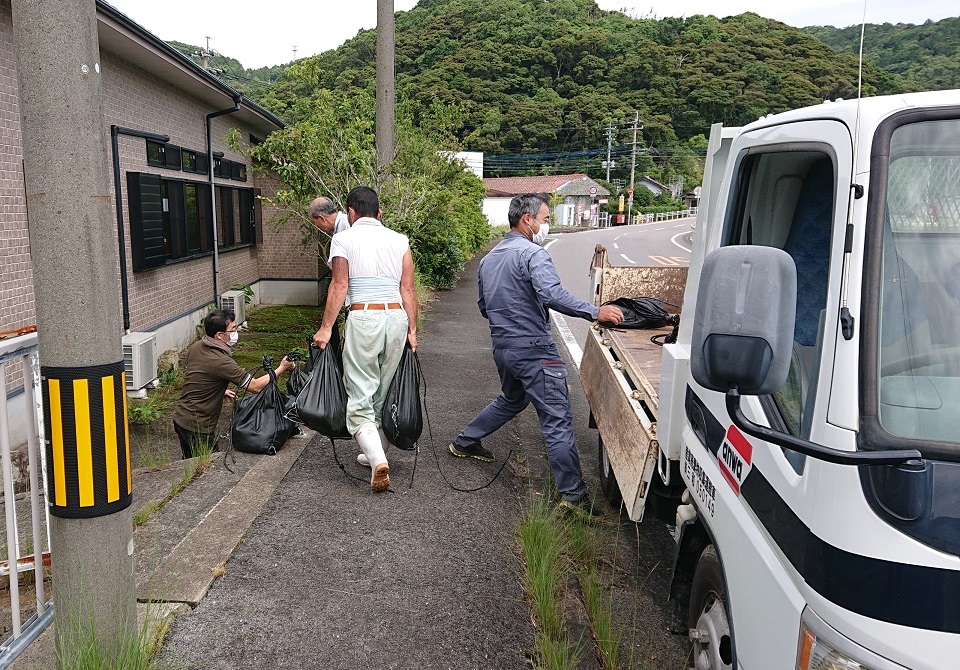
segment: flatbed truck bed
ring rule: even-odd
[[[654,329],[633,329],[605,328],[595,323],[588,334],[580,369],[581,382],[591,409],[591,421],[599,430],[601,467],[604,475],[604,487],[617,485],[628,515],[635,520],[641,519],[660,450],[657,438],[657,423],[661,369],[662,347],[651,340],[653,336],[665,337],[673,331],[671,326]],[[599,244],[595,251],[592,266],[594,303],[600,305],[620,297],[652,297],[661,300],[671,313],[679,313],[687,272],[685,267],[612,266],[608,264],[606,249]],[[618,473],[612,482],[608,482],[614,472]]]

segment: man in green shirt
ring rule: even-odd
[[[172,417],[184,458],[193,457],[196,444],[215,446],[217,441],[216,430],[225,397],[235,399],[237,394],[227,387],[232,383],[253,393],[259,392],[270,381],[267,374],[254,378],[233,360],[231,347],[235,345],[239,338],[233,310],[214,310],[203,321],[205,336],[193,344],[188,350],[185,375],[181,396]],[[275,371],[276,376],[294,368],[296,364],[284,357]]]

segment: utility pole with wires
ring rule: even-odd
[[[632,223],[632,208],[634,188],[636,160],[637,132],[642,126],[639,119],[639,112],[635,111],[635,119],[632,123],[633,135],[631,157],[630,183],[628,191],[628,212],[627,223]]]
[[[209,36],[205,36],[206,42],[206,48],[196,51],[191,54],[194,58],[202,58],[202,67],[206,70],[211,70],[210,63],[211,58],[220,54],[214,50],[211,50],[209,44],[211,37]]]
[[[293,45],[292,47],[293,55],[293,59],[295,62],[297,55],[297,45]]]
[[[607,145],[607,158],[605,163],[606,171],[606,179],[607,183],[610,183],[610,174],[612,166],[613,166],[611,156],[612,148],[613,134],[615,127],[610,121],[606,129]]]

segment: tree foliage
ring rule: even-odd
[[[485,192],[481,180],[465,170],[462,162],[450,158],[452,127],[456,122],[456,111],[437,102],[419,116],[419,126],[414,124],[412,109],[400,106],[396,130],[396,153],[388,173],[378,171],[375,152],[375,98],[363,90],[346,94],[315,88],[288,109],[289,124],[248,150],[260,168],[274,173],[284,184],[269,201],[282,212],[275,223],[299,225],[306,246],[326,248],[325,235],[315,228],[305,214],[310,200],[320,195],[328,196],[343,210],[347,192],[356,185],[369,185],[380,193],[384,224],[409,236],[417,272],[428,285],[441,289],[453,285],[466,260],[489,241],[489,226],[479,206]],[[307,78],[312,77],[310,64],[288,68]]]
[[[616,140],[621,157],[613,176],[623,178],[629,173],[629,160],[622,157],[630,138],[625,126],[638,110],[644,126],[639,138],[643,173],[665,183],[677,175],[688,185],[699,183],[700,160],[689,139],[708,135],[711,124],[742,125],[767,114],[856,94],[858,61],[850,54],[839,55],[816,38],[784,24],[749,13],[722,19],[710,16],[635,20],[619,12],[603,11],[591,0],[423,0],[412,10],[397,14],[396,61],[398,95],[409,102],[415,118],[420,119],[436,101],[459,108],[464,122],[455,135],[466,149],[508,156],[544,152],[566,153],[605,149],[604,127],[611,121],[621,128]],[[375,32],[368,29],[337,48],[290,66],[261,102],[283,118],[296,113],[297,102],[317,89],[372,93],[375,80]],[[864,92],[869,95],[902,90],[901,80],[870,64],[864,71]],[[503,175],[537,172],[543,167],[519,160],[500,163]],[[601,177],[600,154],[588,154],[580,168],[596,177]]]
[[[868,24],[864,26],[864,55],[867,60],[903,79],[905,88],[916,90],[935,90],[960,88],[960,18],[953,17],[936,22],[928,21],[921,25],[903,24]],[[830,26],[811,26],[802,29],[807,33],[816,37],[841,54],[859,54],[861,26],[852,26],[840,29]]]

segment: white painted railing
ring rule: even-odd
[[[685,209],[668,212],[636,215],[632,223],[636,224],[674,220],[684,218],[689,218],[696,217],[698,210],[697,206]]]
[[[49,527],[46,502],[46,473],[45,450],[41,446],[43,439],[43,417],[40,387],[40,371],[36,332],[0,341],[0,442],[7,555],[5,562],[0,562],[0,575],[8,576],[10,593],[10,637],[0,645],[0,669],[8,667],[53,620],[53,607],[45,595],[44,564],[49,565],[49,552],[41,551],[44,544],[49,548]],[[24,410],[27,414],[26,446],[28,465],[28,492],[18,501],[13,475],[13,462],[11,448],[11,419],[6,384],[8,363],[22,363]],[[20,573],[33,572],[35,605],[25,609],[31,613],[25,621],[21,622]],[[30,534],[27,546],[21,546],[21,534],[17,519],[18,502],[24,508],[28,503],[30,512]]]

